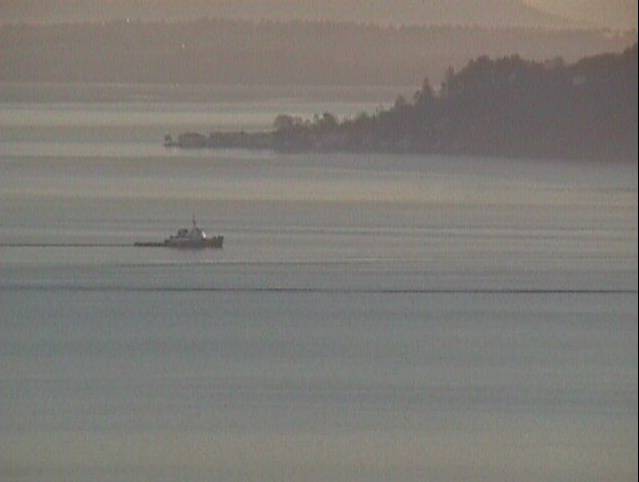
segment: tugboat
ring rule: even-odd
[[[224,236],[218,236],[209,237],[202,229],[197,226],[195,216],[193,216],[191,229],[185,228],[179,229],[176,234],[169,237],[162,242],[136,242],[133,246],[142,247],[162,247],[185,248],[223,248]]]

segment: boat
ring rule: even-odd
[[[194,215],[191,229],[185,228],[179,229],[175,235],[172,235],[161,242],[137,242],[133,244],[138,247],[161,247],[184,248],[223,248],[224,237],[219,235],[210,237],[198,226]]]

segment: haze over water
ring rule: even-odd
[[[265,128],[278,113],[352,115],[391,102],[398,89],[369,89],[364,94],[346,89],[228,89],[200,94],[187,87],[82,87],[2,85],[0,117],[0,479],[9,481],[72,480],[121,481],[391,481],[566,481],[637,480],[637,164],[368,154],[278,154],[270,152],[166,150],[160,143],[168,131]],[[193,212],[206,232],[225,235],[224,250],[185,251],[133,248],[132,242],[160,240],[190,222]]]

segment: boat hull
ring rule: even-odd
[[[214,236],[216,237],[207,238],[202,240],[172,239],[167,239],[162,242],[138,242],[134,243],[134,246],[139,247],[160,247],[184,249],[203,249],[210,248],[221,249],[223,246],[224,236]]]

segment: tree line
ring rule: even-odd
[[[511,156],[563,158],[626,159],[637,161],[637,44],[618,54],[607,54],[585,58],[573,64],[567,64],[561,59],[545,62],[526,61],[517,55],[494,59],[484,56],[474,59],[457,72],[450,67],[439,87],[434,89],[427,77],[411,99],[399,96],[391,108],[340,120],[328,112],[308,120],[280,114],[274,121],[273,147],[279,150],[364,151],[437,153],[463,155]]]

